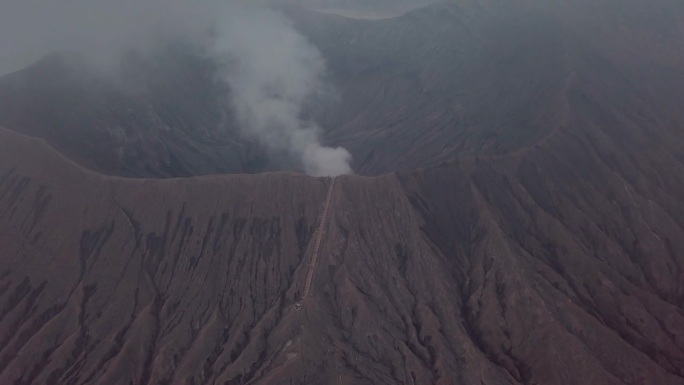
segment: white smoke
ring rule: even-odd
[[[299,160],[307,173],[314,175],[336,175],[350,172],[350,155],[345,149],[323,147],[320,142],[320,130],[316,123],[300,119],[302,107],[307,99],[322,89],[321,78],[326,68],[320,54],[282,15],[267,8],[262,0],[260,6],[246,5],[257,1],[233,0],[17,0],[0,0],[0,74],[17,69],[52,52],[75,51],[83,53],[89,65],[102,74],[115,74],[126,52],[134,50],[143,54],[151,52],[163,41],[178,39],[201,46],[228,58],[229,67],[226,78],[231,87],[232,103],[245,131],[252,134],[265,145],[279,152],[286,151]]]
[[[227,81],[231,87],[233,104],[243,127],[271,148],[287,151],[298,157],[307,173],[314,176],[334,176],[351,172],[350,162],[351,156],[347,149],[326,147],[320,144],[319,128],[315,123],[300,119],[305,100],[324,88],[321,81],[326,67],[320,53],[279,14],[269,9],[246,6],[237,6],[218,26],[219,34],[217,49],[228,54],[229,66]]]

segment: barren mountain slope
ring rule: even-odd
[[[3,130],[0,145],[1,314],[0,381],[4,383],[38,383],[351,384],[684,384],[684,166],[681,128],[663,130],[647,109],[620,113],[591,101],[594,95],[570,92],[567,100],[577,109],[591,109],[596,121],[576,117],[539,144],[504,157],[466,159],[444,167],[372,178],[337,177],[308,298],[299,304],[312,258],[317,223],[330,181],[285,174],[158,180],[115,179],[83,170],[42,143]]]

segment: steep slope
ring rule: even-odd
[[[23,377],[20,382],[61,383],[97,381],[146,383],[151,379],[165,379],[177,369],[176,378],[200,374],[204,366],[212,366],[226,344],[225,355],[216,363],[235,362],[226,375],[237,375],[248,370],[265,348],[264,339],[300,287],[295,284],[307,271],[299,267],[316,222],[318,203],[325,197],[325,182],[300,176],[266,174],[249,178],[239,176],[183,180],[141,181],[105,178],[76,167],[42,144],[2,133],[3,222],[2,227],[2,345],[1,362],[3,383]],[[38,351],[45,352],[44,360],[34,360]],[[30,215],[28,223],[20,218]]]
[[[115,179],[85,171],[39,142],[3,130],[0,145],[0,246],[2,250],[0,383],[35,383],[354,384],[684,384],[684,193],[684,133],[680,127],[664,129],[648,106],[631,110],[598,104],[594,99],[613,96],[589,94],[570,87],[567,101],[576,110],[588,109],[591,113],[573,116],[541,143],[508,156],[466,159],[444,167],[371,178],[341,177],[335,181],[309,294],[302,300],[316,239],[315,234],[331,181],[286,174],[159,180]]]

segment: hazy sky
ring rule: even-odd
[[[0,0],[0,74],[17,69],[51,52],[62,50],[87,50],[105,59],[124,46],[136,45],[141,47],[152,42],[160,32],[166,34],[174,33],[188,37],[204,34],[217,10],[224,12],[228,7],[227,3],[210,0],[118,0],[114,1],[96,0]]]
[[[429,3],[435,0],[242,0],[32,0],[0,0],[0,75],[23,67],[48,53],[59,50],[88,48],[107,59],[108,55],[125,45],[135,44],[143,47],[156,37],[155,30],[187,36],[202,34],[210,23],[224,17],[238,4],[259,4],[293,2],[307,6],[322,8],[404,9],[411,6]]]

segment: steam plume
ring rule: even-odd
[[[323,147],[319,140],[319,129],[314,122],[300,120],[302,106],[307,98],[322,88],[321,79],[325,69],[324,61],[318,51],[281,16],[275,12],[262,8],[239,6],[219,27],[221,34],[218,49],[228,53],[230,64],[228,80],[233,92],[233,103],[243,127],[253,133],[268,146],[287,151],[298,156],[308,174],[317,176],[346,174],[352,171],[349,165],[351,155],[344,148]]]
[[[65,0],[58,2],[47,0],[4,0],[0,14],[0,75],[54,51],[83,51],[94,70],[110,74],[115,72],[126,52],[133,50],[144,53],[153,51],[160,42],[178,39],[202,46],[220,57],[226,58],[228,64],[225,79],[230,85],[232,104],[243,129],[265,145],[280,152],[285,151],[298,159],[307,173],[317,176],[349,173],[351,156],[345,149],[324,147],[320,142],[320,129],[314,122],[301,119],[303,105],[307,99],[322,89],[322,76],[325,70],[324,62],[316,48],[307,42],[282,15],[263,6],[248,6],[246,1],[189,0]]]

